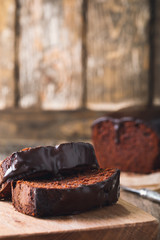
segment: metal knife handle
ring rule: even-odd
[[[136,194],[142,197],[158,203],[160,204],[160,193],[159,193],[155,191],[150,190],[143,188],[145,189],[136,189],[124,186],[121,185],[121,188],[126,191]]]
[[[140,195],[145,198],[148,199],[149,199],[155,202],[160,203],[160,193],[158,193],[158,192],[146,189],[140,189]]]

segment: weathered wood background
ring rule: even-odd
[[[20,106],[23,108],[32,107],[36,106],[43,109],[75,109],[80,107],[82,95],[82,82],[81,75],[82,71],[81,60],[81,48],[82,42],[81,33],[82,29],[81,6],[82,1],[80,0],[33,0],[20,0],[19,16],[20,28],[19,51],[19,67],[20,73],[19,77],[20,91]]]
[[[154,13],[154,27],[153,29],[155,33],[153,40],[154,53],[153,56],[153,67],[154,83],[154,88],[155,92],[154,93],[154,104],[159,105],[160,105],[160,0],[156,1],[155,0],[154,10],[155,8],[153,15]]]
[[[18,95],[18,104],[20,108],[37,108],[47,110],[53,110],[76,109],[84,106],[96,110],[114,110],[125,107],[137,105],[145,105],[148,103],[151,79],[154,83],[152,87],[154,93],[152,101],[156,104],[160,105],[160,86],[159,82],[160,68],[160,32],[159,28],[160,16],[160,0],[153,1],[145,0],[140,1],[136,0],[107,0],[51,0],[0,0],[0,50],[1,54],[0,63],[0,109],[5,109],[14,106]],[[18,74],[15,74],[15,59],[17,60],[18,66]],[[150,32],[154,38],[154,44],[150,43]],[[152,77],[150,71],[151,66],[154,68]],[[151,60],[155,63],[150,64],[150,56],[155,57]]]
[[[139,1],[139,0],[128,1],[118,0],[107,1],[89,0],[88,13],[88,35],[87,39],[88,49],[88,69],[87,73],[88,95],[88,106],[94,109],[116,109],[120,107],[125,107],[128,105],[146,105],[148,93],[149,63],[149,48],[148,33],[147,31],[150,17],[149,2],[148,0]]]
[[[131,0],[4,0],[0,0],[0,111],[0,143],[6,140],[25,139],[49,139],[53,140],[67,139],[71,140],[82,139],[90,139],[90,124],[95,118],[107,113],[114,114],[115,110],[131,107],[131,111],[125,111],[124,114],[150,118],[154,116],[160,117],[160,83],[159,79],[160,73],[160,0]],[[150,110],[153,115],[149,116]]]
[[[9,107],[13,107],[14,99],[14,50],[15,34],[14,30],[15,24],[14,26],[15,18],[15,1],[13,0],[0,0],[0,109],[4,109]]]

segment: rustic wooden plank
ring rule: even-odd
[[[130,187],[140,189],[145,188],[153,190],[160,192],[160,172],[158,172],[147,174],[139,174],[133,173],[121,172],[121,184]],[[122,190],[120,196],[121,194],[121,198],[142,209],[150,214],[156,218],[159,222],[159,227],[158,236],[157,240],[160,239],[160,204],[159,204],[147,199],[145,199],[139,196]]]
[[[126,191],[121,191],[121,198],[125,200],[126,201],[128,201],[135,206],[138,207],[146,212],[147,212],[153,216],[159,221],[160,221],[160,205],[157,203],[155,203],[149,200],[145,199],[143,199],[140,197],[131,193],[125,192]],[[157,240],[159,240],[160,238],[160,224],[159,222],[159,227]]]
[[[159,81],[160,75],[160,0],[156,0],[155,3],[155,18],[154,35],[154,47],[153,52],[154,50],[154,64],[153,68],[154,74],[154,104],[156,105],[160,105],[160,79]]]
[[[45,240],[54,239],[61,240],[66,239],[70,240],[75,239],[80,240],[87,239],[100,240],[107,239],[105,240],[115,239],[119,240],[122,239],[129,240],[131,239],[152,240],[156,239],[157,232],[158,222],[155,218],[141,210],[126,202],[120,199],[116,205],[110,206],[76,215],[72,216],[64,216],[64,217],[40,219],[28,216],[15,211],[10,203],[4,202],[0,202],[0,211],[1,215],[0,222],[1,226],[0,231],[0,239],[47,239]]]
[[[86,109],[87,97],[87,30],[88,26],[87,22],[88,10],[88,0],[83,0],[82,3],[82,72],[83,86],[82,103],[82,108]]]
[[[140,1],[136,0],[131,1],[115,0],[102,1],[96,0],[89,0],[88,13],[88,36],[87,40],[88,50],[88,55],[87,76],[88,82],[87,86],[88,92],[88,107],[94,109],[116,110],[117,109],[129,106],[138,105],[144,105],[147,103],[148,93],[148,82],[149,60],[149,52],[148,27],[150,17],[149,4],[149,0],[144,0]]]
[[[158,172],[155,172],[148,174],[128,173],[130,172],[121,172],[121,184],[125,186],[136,188],[147,188],[153,190],[160,191],[160,171],[156,171]],[[159,206],[160,208],[160,205]],[[160,215],[160,212],[159,213]]]
[[[116,117],[131,116],[140,118],[151,122],[156,130],[160,137],[160,108],[158,107],[154,109],[136,108],[132,108],[119,111],[115,112],[93,111],[85,110],[87,111],[52,111],[26,110],[17,109],[0,111],[0,154],[3,154],[2,158],[0,157],[2,160],[5,153],[9,154],[15,151],[23,148],[28,146],[47,145],[53,145],[64,142],[71,141],[91,141],[91,125],[94,120],[102,116],[106,115]]]
[[[14,105],[14,33],[15,25],[14,27],[15,21],[14,22],[15,16],[15,1],[13,0],[0,0],[0,56],[1,54],[0,61],[0,109],[11,107]]]
[[[23,108],[32,107],[36,106],[43,109],[75,109],[80,107],[82,99],[81,59],[81,46],[82,42],[81,39],[82,23],[81,8],[82,0],[20,0],[20,40],[19,51],[20,73],[20,106]]]

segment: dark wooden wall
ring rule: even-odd
[[[90,125],[94,119],[105,114],[120,116],[125,115],[133,115],[148,119],[160,117],[160,83],[159,79],[160,73],[160,0],[101,0],[0,0],[0,129],[0,143],[9,141],[13,143],[22,141],[31,143],[35,140],[44,142],[48,139],[52,141],[90,139]]]

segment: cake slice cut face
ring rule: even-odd
[[[38,217],[42,217],[64,215],[81,213],[82,212],[107,205],[111,205],[117,202],[119,195],[120,189],[119,185],[119,181],[120,171],[116,169],[100,169],[96,170],[89,170],[79,174],[73,175],[69,177],[62,178],[58,180],[52,179],[54,180],[25,181],[21,180],[12,183],[12,201],[15,209],[22,213],[33,216]]]
[[[80,171],[86,169],[97,169],[99,166],[95,154],[94,149],[92,145],[88,143],[79,142],[77,143],[69,143],[61,144],[55,147],[51,146],[31,148],[27,148],[20,151],[14,153],[3,161],[0,166],[0,199],[5,198],[11,198],[11,187],[10,183],[14,180],[25,179],[42,178],[49,177],[55,177],[61,175],[65,175],[76,171]]]
[[[115,119],[110,117],[103,117],[95,120],[92,126],[92,140],[94,145],[97,158],[99,165],[103,168],[110,167],[117,168],[123,171],[129,172],[142,173],[149,173],[156,169],[160,168],[160,149],[159,145],[160,141],[155,131],[152,129],[145,123],[141,120],[132,118],[133,117],[127,117],[119,119]]]

